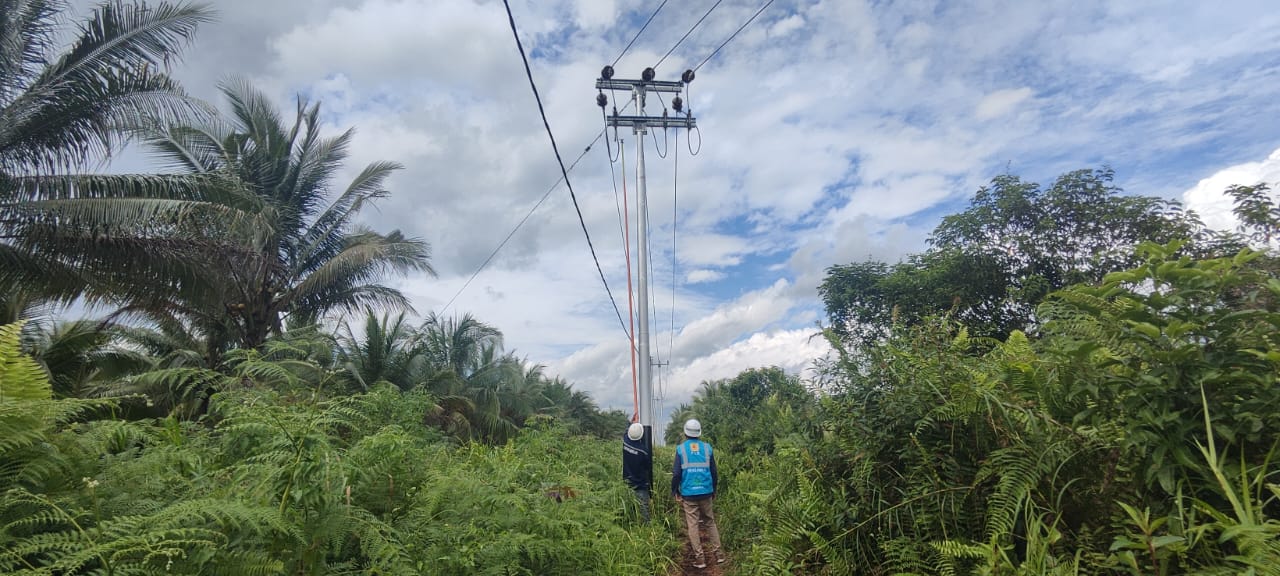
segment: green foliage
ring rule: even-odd
[[[241,80],[224,84],[223,93],[230,105],[230,114],[196,123],[175,123],[141,129],[145,142],[162,159],[187,175],[225,174],[239,183],[244,193],[222,199],[222,208],[243,212],[261,224],[253,227],[206,226],[198,237],[210,240],[218,248],[201,255],[205,284],[202,292],[161,297],[153,302],[138,302],[140,310],[160,316],[174,314],[212,334],[229,329],[240,346],[256,347],[283,330],[286,317],[294,325],[314,323],[330,312],[352,312],[371,305],[408,309],[408,302],[399,291],[381,284],[388,276],[416,271],[431,273],[428,244],[395,231],[383,235],[356,224],[360,211],[389,194],[383,185],[399,164],[378,161],[367,166],[340,192],[330,195],[331,181],[342,167],[353,134],[352,130],[328,139],[319,134],[320,107],[300,98],[291,123],[264,94]]]
[[[1242,186],[1238,185],[1228,188],[1226,194],[1232,198],[1234,206],[1233,212],[1239,221],[1239,230],[1251,241],[1268,248],[1274,247],[1273,241],[1280,239],[1280,203],[1271,197],[1269,184],[1262,183],[1252,186]]]
[[[187,97],[165,71],[194,37],[195,30],[213,16],[206,6],[162,2],[149,5],[121,0],[99,3],[74,27],[66,26],[67,3],[61,0],[8,1],[0,3],[0,36],[5,39],[0,59],[0,209],[0,293],[66,300],[82,295],[100,298],[156,289],[160,273],[168,280],[189,275],[194,270],[175,257],[175,245],[158,242],[155,233],[168,227],[181,227],[187,218],[229,215],[188,194],[200,183],[216,180],[168,175],[118,175],[74,173],[118,150],[130,127],[151,120],[186,120],[206,112],[203,105]]]
[[[452,459],[434,458],[427,482],[412,494],[413,506],[401,523],[411,528],[413,556],[424,559],[417,568],[437,574],[579,574],[664,573],[676,549],[670,526],[659,522],[643,526],[628,526],[622,513],[634,495],[618,480],[617,443],[568,437],[561,428],[526,432],[510,444],[501,447],[469,446]]]
[[[815,432],[813,418],[817,408],[816,400],[796,376],[786,374],[780,367],[745,370],[733,378],[704,382],[689,404],[684,404],[675,410],[664,432],[665,443],[673,445],[683,440],[683,423],[690,418],[698,418],[703,425],[704,437],[723,453],[743,456],[772,453],[780,443],[801,444]]]
[[[624,512],[634,496],[620,479],[616,442],[571,435],[560,425],[526,430],[504,446],[452,445],[423,423],[437,406],[429,394],[381,384],[365,394],[329,399],[305,387],[276,389],[258,383],[308,377],[306,370],[265,368],[268,361],[245,353],[235,366],[256,385],[213,395],[212,428],[180,420],[71,422],[80,400],[52,400],[44,374],[34,362],[17,354],[18,326],[1,329],[0,427],[7,431],[33,427],[28,436],[4,435],[0,461],[24,463],[2,479],[7,488],[0,498],[0,572],[23,574],[72,573],[378,574],[507,574],[663,572],[677,550],[670,523],[631,526]],[[70,414],[37,426],[43,413]],[[35,468],[54,473],[24,473]]]
[[[1179,484],[1203,478],[1207,473],[1194,442],[1202,409],[1214,415],[1214,443],[1243,450],[1247,461],[1257,462],[1273,448],[1274,435],[1269,432],[1280,426],[1280,392],[1275,369],[1280,365],[1280,309],[1275,304],[1280,284],[1252,265],[1261,255],[1246,251],[1230,258],[1199,261],[1177,256],[1177,244],[1167,246],[1145,245],[1140,250],[1147,262],[1132,270],[1108,275],[1098,286],[1077,286],[1059,293],[1041,308],[1046,330],[1057,348],[1069,355],[1089,354],[1093,361],[1083,367],[1074,393],[1092,399],[1092,405],[1075,416],[1076,423],[1095,426],[1118,420],[1126,431],[1121,444],[1148,486],[1173,496]],[[1207,390],[1207,405],[1201,406],[1200,388]]]
[[[974,339],[951,318],[928,318],[921,324],[898,327],[881,343],[851,351],[832,333],[840,354],[827,371],[822,435],[798,450],[784,451],[733,482],[750,484],[751,498],[725,501],[756,516],[747,556],[758,573],[1051,574],[1200,574],[1273,573],[1280,541],[1274,431],[1280,424],[1280,305],[1280,281],[1257,262],[1264,256],[1247,250],[1226,258],[1193,260],[1177,242],[1165,245],[1145,243],[1136,250],[1139,266],[1054,293],[1039,307],[1040,338],[1014,332],[1002,341]]]

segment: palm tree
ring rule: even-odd
[[[411,308],[403,293],[379,283],[389,274],[422,271],[432,274],[427,243],[395,231],[383,235],[354,223],[359,210],[388,195],[383,183],[400,165],[390,162],[376,162],[364,168],[333,201],[326,204],[331,181],[341,167],[354,133],[350,130],[332,138],[320,137],[319,106],[299,97],[293,122],[287,124],[266,96],[243,81],[231,81],[222,87],[231,107],[231,116],[194,125],[173,125],[147,134],[147,144],[154,152],[185,173],[196,176],[224,173],[233,174],[253,198],[249,199],[227,197],[226,209],[248,212],[265,225],[253,228],[235,227],[219,237],[239,249],[211,252],[204,265],[211,289],[192,298],[155,301],[139,305],[144,310],[182,317],[202,326],[218,326],[228,321],[234,325],[240,346],[257,347],[271,334],[280,334],[286,321],[309,325],[328,313],[377,306],[405,310]]]
[[[412,374],[425,361],[425,357],[417,352],[415,344],[416,334],[411,325],[406,322],[406,316],[403,311],[393,318],[385,312],[381,317],[372,309],[367,309],[364,316],[363,335],[358,337],[349,322],[342,322],[337,337],[337,355],[339,364],[351,377],[359,388],[365,390],[380,382],[388,382],[404,390],[413,388]]]
[[[510,358],[502,353],[502,333],[498,330],[466,313],[461,317],[447,318],[431,313],[419,329],[417,351],[424,359],[413,379],[437,397],[444,412],[437,416],[437,421],[464,438],[480,436],[499,442],[515,431],[515,424],[503,416],[500,392],[506,378],[519,375],[519,367],[513,372]]]
[[[198,264],[190,260],[173,234],[215,220],[241,222],[238,211],[228,208],[230,198],[240,194],[217,175],[109,175],[80,173],[92,161],[110,156],[134,128],[151,122],[198,118],[206,108],[186,96],[163,71],[191,39],[198,25],[210,19],[210,10],[198,5],[160,3],[153,6],[119,0],[103,2],[81,23],[64,52],[56,52],[66,41],[61,15],[68,7],[63,0],[0,0],[0,293],[23,291],[29,299],[69,300],[84,294],[93,298],[141,296],[179,289],[197,289]]]
[[[94,397],[108,384],[120,378],[141,372],[151,367],[151,360],[143,353],[116,345],[116,326],[99,321],[82,319],[53,325],[45,329],[28,330],[24,341],[24,349],[42,368],[49,380],[55,397]]]
[[[428,316],[419,329],[424,352],[429,356],[430,365],[440,370],[450,370],[456,375],[462,378],[468,378],[484,367],[486,350],[501,349],[503,340],[501,331],[477,319],[469,313],[460,317],[448,318],[433,313]]]

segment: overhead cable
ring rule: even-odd
[[[666,4],[668,0],[663,0],[633,37],[631,40],[623,49],[615,59],[611,65],[616,67],[618,63],[621,59],[634,44],[647,27],[654,19]]]
[[[569,191],[581,226],[600,278],[607,292],[623,331],[631,338],[627,328],[600,264],[574,191],[546,115],[544,106],[532,75],[531,68],[524,48],[519,36],[517,27],[508,0],[503,0],[512,32],[519,52],[545,128],[562,174],[563,179]]]
[[[715,56],[728,44],[735,39],[738,34],[749,25],[766,9],[772,4],[774,0],[767,0],[758,10],[731,35],[710,54],[692,69],[696,72],[699,69]]]

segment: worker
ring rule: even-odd
[[[652,477],[652,454],[650,444],[646,442],[644,426],[639,423],[631,423],[623,439],[623,478],[631,487],[634,491],[638,502],[641,515],[644,521],[648,523],[650,516],[651,483]]]
[[[677,448],[673,469],[671,489],[672,495],[680,504],[684,514],[691,547],[695,557],[694,567],[699,568],[707,567],[699,529],[699,522],[706,522],[713,560],[718,564],[723,563],[725,558],[721,550],[721,542],[712,507],[718,482],[716,462],[711,445],[699,439],[702,433],[700,421],[691,418],[684,424],[683,431],[686,438]]]

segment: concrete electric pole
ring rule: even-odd
[[[636,136],[638,208],[638,298],[639,302],[638,327],[636,338],[639,358],[638,373],[638,416],[652,447],[655,410],[652,382],[653,361],[650,354],[648,220],[645,157],[645,137],[650,128],[692,128],[697,125],[691,112],[685,113],[679,94],[694,77],[693,70],[685,71],[681,81],[656,81],[654,68],[645,68],[641,80],[613,79],[613,67],[605,66],[595,86],[600,92],[597,102],[602,108],[605,104],[604,90],[629,90],[637,103],[637,116],[619,116],[615,101],[613,113],[606,118],[607,125],[614,128],[631,127]],[[648,92],[677,94],[671,101],[677,116],[668,116],[665,106],[661,117],[650,117],[645,112],[646,96]]]

